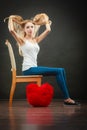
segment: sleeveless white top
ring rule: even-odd
[[[23,59],[22,67],[22,71],[24,71],[32,67],[36,67],[37,65],[37,56],[39,52],[40,48],[38,44],[36,43],[31,43],[31,42],[27,40],[26,39],[25,44],[21,45],[20,47],[22,51]]]

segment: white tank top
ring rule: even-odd
[[[22,71],[24,71],[30,68],[31,67],[36,67],[37,65],[37,56],[39,52],[40,48],[38,44],[36,43],[31,43],[31,42],[27,40],[26,39],[25,44],[21,45],[20,47],[22,51],[23,59],[22,67]]]

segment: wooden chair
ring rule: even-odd
[[[12,76],[12,82],[10,92],[9,103],[10,107],[12,105],[13,97],[15,91],[16,85],[16,83],[27,82],[34,82],[38,84],[40,86],[41,85],[42,75],[28,75],[30,76],[17,75],[17,72],[15,58],[14,53],[11,45],[9,41],[7,39],[5,43],[7,45],[8,49],[11,62],[11,66]]]

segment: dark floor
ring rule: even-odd
[[[14,100],[13,103],[12,107],[9,107],[8,105],[8,101],[0,101],[0,130],[86,130],[87,128],[87,104],[85,100],[85,102],[81,101],[81,105],[79,106],[65,106],[63,105],[63,101],[55,99],[53,99],[53,100],[48,107],[32,107],[31,104],[30,106],[26,100]]]

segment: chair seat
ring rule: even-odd
[[[30,75],[28,76],[16,76],[16,82],[36,82],[40,80],[43,76],[41,75]]]
[[[15,77],[18,78],[16,77],[21,78],[27,77],[26,78],[30,77],[28,78],[40,77],[44,77],[41,75],[25,75],[21,76],[23,75],[19,75],[17,76]]]

